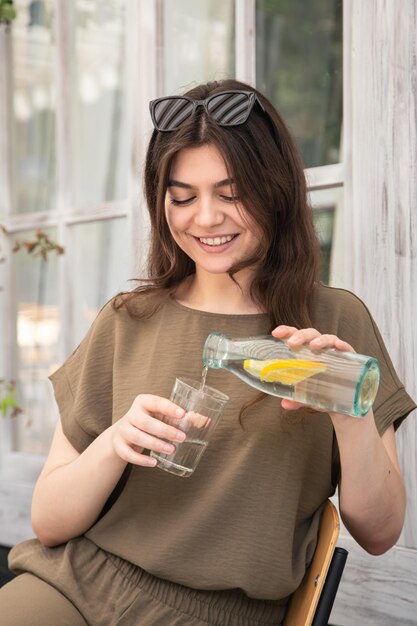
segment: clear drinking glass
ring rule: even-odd
[[[183,408],[186,412],[184,417],[177,419],[165,416],[161,417],[163,421],[178,428],[187,434],[185,442],[174,444],[176,448],[173,454],[156,453],[152,451],[150,455],[157,460],[157,467],[171,473],[184,477],[190,477],[197,466],[228,401],[229,397],[213,388],[206,385],[202,386],[201,381],[195,381],[187,378],[181,379],[177,378],[173,387],[170,398],[173,402]]]

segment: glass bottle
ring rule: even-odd
[[[233,339],[221,333],[213,332],[207,337],[203,352],[203,362],[205,367],[226,369],[253,387],[268,394],[297,401],[316,409],[359,417],[366,415],[372,406],[378,389],[380,373],[379,363],[375,358],[351,352],[344,352],[333,349],[313,350],[306,345],[296,348],[290,347],[285,340],[280,340],[270,336],[261,336]]]

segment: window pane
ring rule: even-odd
[[[275,104],[288,124],[301,150],[307,167],[316,166],[338,162],[340,158],[340,150],[342,119],[342,0],[257,0],[256,25],[257,85]]]
[[[320,244],[322,255],[321,280],[326,284],[338,286],[343,286],[343,250],[341,245],[340,228],[342,224],[342,209],[343,187],[334,188],[312,191],[309,195],[310,201],[314,210],[314,221]]]
[[[96,204],[105,201],[124,199],[127,195],[127,171],[126,82],[125,35],[126,2],[122,0],[109,0],[103,3],[96,0],[77,0],[75,4],[76,34],[77,91],[76,136],[74,162],[75,188],[76,205]]]
[[[57,301],[58,287],[57,258],[55,252],[48,253],[47,260],[29,254],[23,249],[13,255],[14,287],[17,328],[17,369],[18,393],[20,404],[24,412],[15,419],[15,448],[21,451],[44,455],[48,450],[57,415],[51,385],[47,377],[58,367],[58,343],[60,330]],[[34,232],[19,233],[19,239],[34,240]],[[55,239],[55,231],[46,231],[51,238]]]
[[[72,317],[73,323],[71,336],[74,348],[83,337],[102,306],[114,295],[123,290],[133,288],[127,281],[130,277],[127,240],[128,238],[127,219],[122,218],[72,226],[71,231],[70,265],[73,279],[73,312]]]
[[[234,51],[234,0],[165,0],[163,4],[163,95],[167,95],[181,92],[194,85],[212,80],[234,77],[235,58]]]
[[[29,3],[23,0],[16,2],[17,18],[12,27],[13,47],[13,78],[14,82],[13,97],[13,169],[14,193],[13,212],[19,213],[49,210],[53,208],[55,196],[55,117],[54,60],[56,56],[56,47],[53,35],[53,0],[41,0]]]

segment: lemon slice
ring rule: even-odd
[[[243,366],[246,371],[254,377],[259,379],[262,371],[266,366],[278,363],[277,359],[265,360],[248,359],[244,361]]]
[[[266,360],[262,361],[254,360],[245,360],[243,364],[245,370],[253,376],[257,377],[263,382],[276,382],[287,385],[294,385],[314,375],[325,371],[327,366],[322,363],[312,361],[297,359],[284,359],[282,360]]]

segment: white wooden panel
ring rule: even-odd
[[[343,164],[339,163],[337,164],[315,167],[306,169],[305,172],[307,184],[309,190],[323,189],[343,186],[344,174],[344,169]]]
[[[417,75],[417,16],[415,0],[405,0],[399,2],[344,0],[344,44],[345,52],[344,75],[344,129],[346,141],[344,152],[345,180],[344,219],[345,285],[359,295],[369,307],[380,328],[400,377],[413,397],[417,398],[417,145],[416,120]],[[405,527],[397,547],[380,557],[368,556],[349,538],[342,539],[341,545],[347,544],[350,553],[331,622],[343,626],[362,624],[380,626],[405,626],[417,624],[417,441],[416,418],[414,413],[401,428],[397,436],[400,459],[404,472],[408,495],[408,505]]]
[[[352,14],[352,52],[351,61],[352,81],[350,99],[351,114],[350,118],[352,149],[350,162],[346,163],[346,169],[350,169],[350,176],[346,177],[346,258],[347,277],[352,288],[369,306],[387,343],[396,368],[410,393],[417,398],[417,206],[417,154],[416,109],[417,86],[416,73],[416,36],[417,30],[416,7],[414,0],[405,0],[401,3],[366,2],[351,0]],[[398,441],[409,494],[407,519],[402,541],[403,545],[417,548],[417,477],[415,460],[417,452],[415,416],[399,430]],[[374,70],[381,67],[385,68],[382,73]]]

